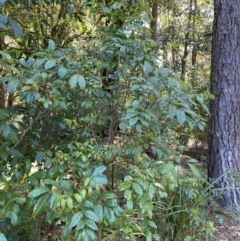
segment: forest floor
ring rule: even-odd
[[[232,220],[228,218],[224,218],[226,219],[220,223],[221,222],[215,222],[214,225],[217,230],[215,233],[213,238],[208,241],[240,241],[240,225],[234,224]]]
[[[214,226],[216,230],[213,237],[205,240],[210,241],[240,241],[240,215],[238,216],[228,211],[223,209],[224,210],[217,209],[219,210],[214,210],[210,212],[209,211],[208,217],[214,222]],[[189,156],[199,161],[200,165],[205,169],[205,167],[207,171],[207,155],[208,151],[206,145],[201,145],[191,146],[192,143],[190,143],[189,150],[184,153],[184,154]]]

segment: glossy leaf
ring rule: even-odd
[[[102,222],[104,217],[103,214],[103,206],[100,204],[96,204],[94,207],[94,212],[97,216],[99,220],[99,222]]]
[[[98,217],[94,212],[90,210],[86,210],[85,212],[84,210],[84,215],[88,218],[95,222],[99,222],[99,218]]]
[[[33,215],[36,216],[42,212],[46,206],[47,204],[47,200],[49,199],[50,195],[49,193],[46,193],[42,195],[38,200],[34,206],[33,211]]]
[[[70,228],[72,228],[76,226],[77,226],[77,225],[81,220],[83,216],[82,212],[80,211],[78,211],[78,212],[74,214],[71,220]]]
[[[43,194],[44,193],[49,192],[49,188],[45,186],[41,186],[41,187],[36,188],[29,193],[28,196],[32,198],[35,198]]]

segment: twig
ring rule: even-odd
[[[19,139],[14,145],[15,146],[13,146],[9,149],[13,149],[17,147],[23,139],[24,137],[31,128],[36,121],[40,118],[42,117],[44,112],[40,114],[36,117],[36,119],[32,121],[32,122],[22,134]]]

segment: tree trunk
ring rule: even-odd
[[[190,42],[190,31],[192,18],[192,14],[193,0],[190,0],[189,7],[188,24],[188,28],[186,33],[185,34],[184,47],[183,56],[181,60],[181,80],[186,80],[186,72],[187,62],[187,58],[189,53],[188,49]]]
[[[11,95],[7,92],[7,87],[6,83],[1,83],[0,86],[0,109],[4,109],[12,106],[12,99]]]
[[[158,0],[156,0],[153,2],[152,11],[152,19],[151,23],[152,37],[153,40],[156,41],[158,40]]]
[[[209,134],[209,153],[208,174],[210,180],[215,180],[225,173],[229,170],[240,173],[240,65],[240,45],[239,41],[240,37],[240,0],[214,0],[214,24],[212,46],[212,64],[210,89],[215,98],[210,105],[210,110],[211,114]],[[231,206],[235,211],[240,212],[240,190],[235,185],[233,179],[233,172],[221,177],[216,186],[224,189],[223,198],[218,198],[217,202],[223,207]]]

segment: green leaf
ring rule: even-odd
[[[96,204],[94,207],[94,212],[97,216],[100,222],[104,221],[103,220],[103,206],[100,204]]]
[[[52,179],[44,179],[43,182],[45,184],[51,185],[57,187],[55,188],[60,188],[60,186],[58,182]]]
[[[110,199],[105,202],[105,206],[112,207],[112,208],[118,206],[117,199]]]
[[[108,207],[104,207],[104,217],[106,221],[110,224],[114,222],[115,221],[115,217],[114,213],[112,209]]]
[[[109,183],[108,182],[107,177],[104,175],[100,175],[98,176],[94,176],[93,175],[92,180],[98,183],[105,184]]]
[[[132,93],[133,92],[139,89],[140,87],[140,85],[132,85],[131,88]]]
[[[87,235],[86,235],[88,238],[89,236],[91,240],[96,240],[96,235],[94,231],[90,229],[86,228],[85,230]],[[83,240],[86,241],[85,236],[84,238]]]
[[[131,182],[127,181],[123,181],[125,182],[120,183],[119,188],[118,186],[119,191],[123,191],[130,188],[131,186]]]
[[[134,117],[136,118],[131,118],[129,121],[129,125],[132,126],[134,126],[138,121],[138,117]]]
[[[145,61],[144,64],[144,68],[146,72],[152,72],[152,65],[147,61]]]
[[[7,24],[8,20],[8,16],[4,14],[0,14],[0,22],[5,25]]]
[[[104,192],[106,193],[102,193],[98,196],[99,198],[100,199],[104,199],[102,200],[106,199],[109,199],[116,198],[116,194],[109,192]]]
[[[43,155],[41,153],[37,153],[35,156],[35,160],[38,164],[39,163],[43,160]]]
[[[18,79],[14,78],[8,82],[7,87],[8,92],[13,93],[17,88],[20,83],[20,81]]]
[[[81,211],[78,211],[78,212],[74,214],[71,220],[70,227],[71,228],[75,227],[80,221],[82,219],[83,215]]]
[[[18,224],[18,215],[19,217],[18,213],[15,213],[14,211],[11,211],[11,224],[14,226]]]
[[[150,230],[147,230],[146,235],[146,241],[152,241],[152,234]]]
[[[99,222],[100,221],[98,217],[94,212],[90,210],[86,210],[84,213],[85,216],[95,222]]]
[[[65,68],[61,66],[58,70],[58,73],[59,77],[63,78],[65,75],[66,77],[66,75],[68,72],[69,71]]]
[[[52,59],[49,59],[45,64],[45,70],[47,70],[51,68],[56,65],[56,60]]]
[[[46,206],[47,204],[48,198],[49,200],[50,193],[46,193],[42,195],[38,200],[34,206],[33,211],[33,215],[36,216],[42,212]]]
[[[127,201],[128,200],[132,199],[132,194],[131,190],[127,189],[126,191],[125,189],[124,196]]]
[[[205,123],[201,122],[198,122],[197,124],[199,129],[202,131],[204,131],[205,127]]]
[[[149,226],[155,228],[153,229],[157,229],[157,227],[156,223],[150,220],[147,221],[147,222]]]
[[[48,43],[48,49],[52,51],[55,50],[55,45],[54,41],[50,39]]]
[[[126,205],[128,210],[132,210],[133,208],[133,203],[132,198],[131,200],[127,200],[127,201]]]
[[[0,233],[0,241],[7,241],[6,236],[2,233]]]
[[[6,59],[10,61],[11,60],[11,56],[5,52],[4,52],[0,50],[0,55],[6,58]],[[0,17],[1,19],[1,15],[0,13]],[[1,21],[1,20],[0,19],[0,21]]]
[[[73,88],[78,84],[81,89],[85,88],[86,84],[86,82],[83,76],[78,74],[74,74],[70,79],[69,83],[71,88]]]
[[[100,166],[96,168],[93,173],[92,176],[98,176],[98,175],[103,173],[106,169],[106,167],[104,166]]]
[[[23,32],[18,23],[15,21],[11,19],[9,19],[9,23],[12,29],[15,36],[19,37],[23,37]]]
[[[149,197],[152,199],[153,198],[156,191],[154,186],[152,185],[150,185],[149,187],[148,194],[149,192]]]
[[[181,125],[186,121],[186,117],[185,112],[181,110],[177,110],[176,115],[177,113],[177,119],[179,124]]]
[[[133,182],[132,185],[133,188],[136,193],[140,196],[144,195],[143,194],[143,191],[141,186],[137,183],[135,182]]]
[[[37,197],[43,194],[44,193],[48,192],[50,191],[49,187],[43,186],[36,188],[29,193],[28,196],[28,197],[33,198]]]
[[[85,78],[81,75],[79,75],[78,78],[78,84],[81,89],[85,88],[86,84]]]
[[[61,195],[61,191],[59,190],[56,191],[56,189],[51,196],[50,201],[50,209],[52,209],[53,210],[55,206],[55,202]]]
[[[177,110],[175,106],[170,104],[169,107],[169,115],[171,118],[176,115],[176,110]]]
[[[72,211],[73,209],[73,199],[70,197],[67,198],[67,203],[68,211]]]
[[[198,170],[193,164],[189,163],[188,164],[188,165],[192,172],[195,177],[200,177],[201,176],[199,171]]]
[[[97,231],[98,229],[98,228],[95,222],[91,220],[87,219],[89,220],[86,220],[86,225],[91,229]]]

